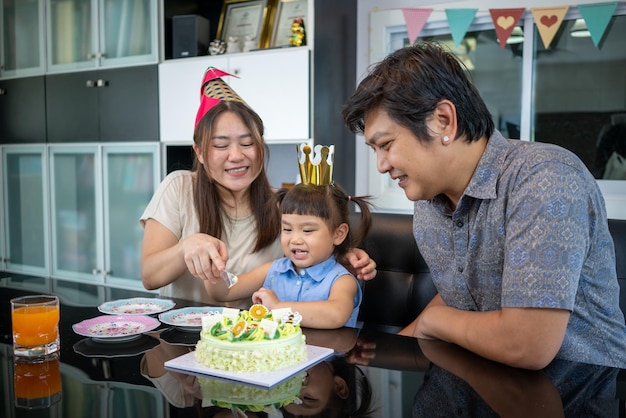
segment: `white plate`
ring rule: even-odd
[[[208,315],[213,315],[217,313],[221,313],[224,309],[221,307],[210,307],[206,306],[204,307],[187,307],[173,310],[159,314],[159,320],[166,324],[179,327],[183,330],[196,331],[200,330],[202,326],[202,317]]]
[[[150,331],[158,327],[160,323],[157,319],[143,315],[120,315],[116,316],[110,315],[105,315],[85,320],[72,326],[75,333],[88,337],[91,337],[100,342],[115,342],[128,341],[139,337],[142,333]]]
[[[165,369],[204,377],[208,376],[227,379],[258,387],[271,388],[279,384],[298,373],[332,356],[335,353],[333,349],[318,346],[306,345],[307,353],[307,358],[299,363],[292,366],[274,371],[270,371],[253,373],[233,372],[208,368],[195,361],[195,351],[183,355],[174,359],[167,361],[164,365]]]
[[[119,315],[151,315],[160,313],[168,310],[174,307],[175,303],[171,300],[154,298],[139,298],[122,299],[114,301],[105,302],[98,307],[99,311],[106,314]]]

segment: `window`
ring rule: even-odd
[[[422,30],[418,40],[434,40],[448,45],[466,65],[476,86],[490,109],[496,126],[508,138],[555,143],[569,149],[578,155],[597,179],[605,198],[609,218],[626,218],[626,181],[608,181],[606,166],[614,151],[626,159],[626,50],[623,45],[626,34],[626,5],[619,4],[600,44],[597,48],[590,37],[576,37],[571,34],[584,22],[576,8],[571,7],[549,48],[545,48],[537,31],[530,9],[524,13],[505,48],[500,48],[489,13],[479,12],[458,47],[453,43],[448,24],[443,13],[441,22],[432,17]],[[401,9],[372,12],[370,27],[370,64],[377,62],[391,52],[409,43],[406,27]],[[376,204],[380,210],[392,212],[412,212],[413,205],[387,176],[381,176],[376,169],[375,155],[369,153],[367,193],[378,197]],[[621,160],[622,164],[608,174],[626,170],[626,161]]]

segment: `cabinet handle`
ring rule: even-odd
[[[97,87],[104,87],[108,85],[108,82],[106,80],[98,79],[96,83]]]
[[[4,89],[0,88],[0,96],[6,95],[7,93],[8,92]]]
[[[103,276],[105,276],[105,277],[109,275],[111,275],[114,273],[111,271],[103,270]]]
[[[107,54],[102,52],[98,52],[97,57],[100,58],[106,58],[107,56]]]
[[[237,68],[233,70],[233,74],[235,75],[239,75],[240,74],[240,70],[241,69]]]
[[[90,60],[95,58],[96,56],[96,55],[92,53],[88,53],[87,55],[87,59],[91,59]]]
[[[87,80],[86,83],[86,87],[91,88],[91,87],[95,87],[97,83],[92,80]]]
[[[92,274],[95,276],[100,274],[101,272],[101,270],[96,268],[95,267],[92,271]]]

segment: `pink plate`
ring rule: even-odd
[[[145,332],[151,331],[159,326],[160,322],[154,318],[143,315],[105,315],[85,320],[72,326],[73,330],[78,334],[103,341],[123,341],[135,338]]]

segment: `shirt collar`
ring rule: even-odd
[[[287,257],[283,258],[281,263],[277,266],[276,271],[279,273],[284,273],[290,271],[292,272],[294,276],[307,276],[313,280],[318,282],[323,280],[327,274],[337,263],[337,262],[332,254],[331,257],[320,263],[305,269],[301,269],[300,273],[297,273],[291,260]]]
[[[466,195],[479,199],[495,199],[497,196],[497,181],[500,176],[509,144],[507,140],[496,130],[489,139],[482,155],[471,179],[464,193]]]

